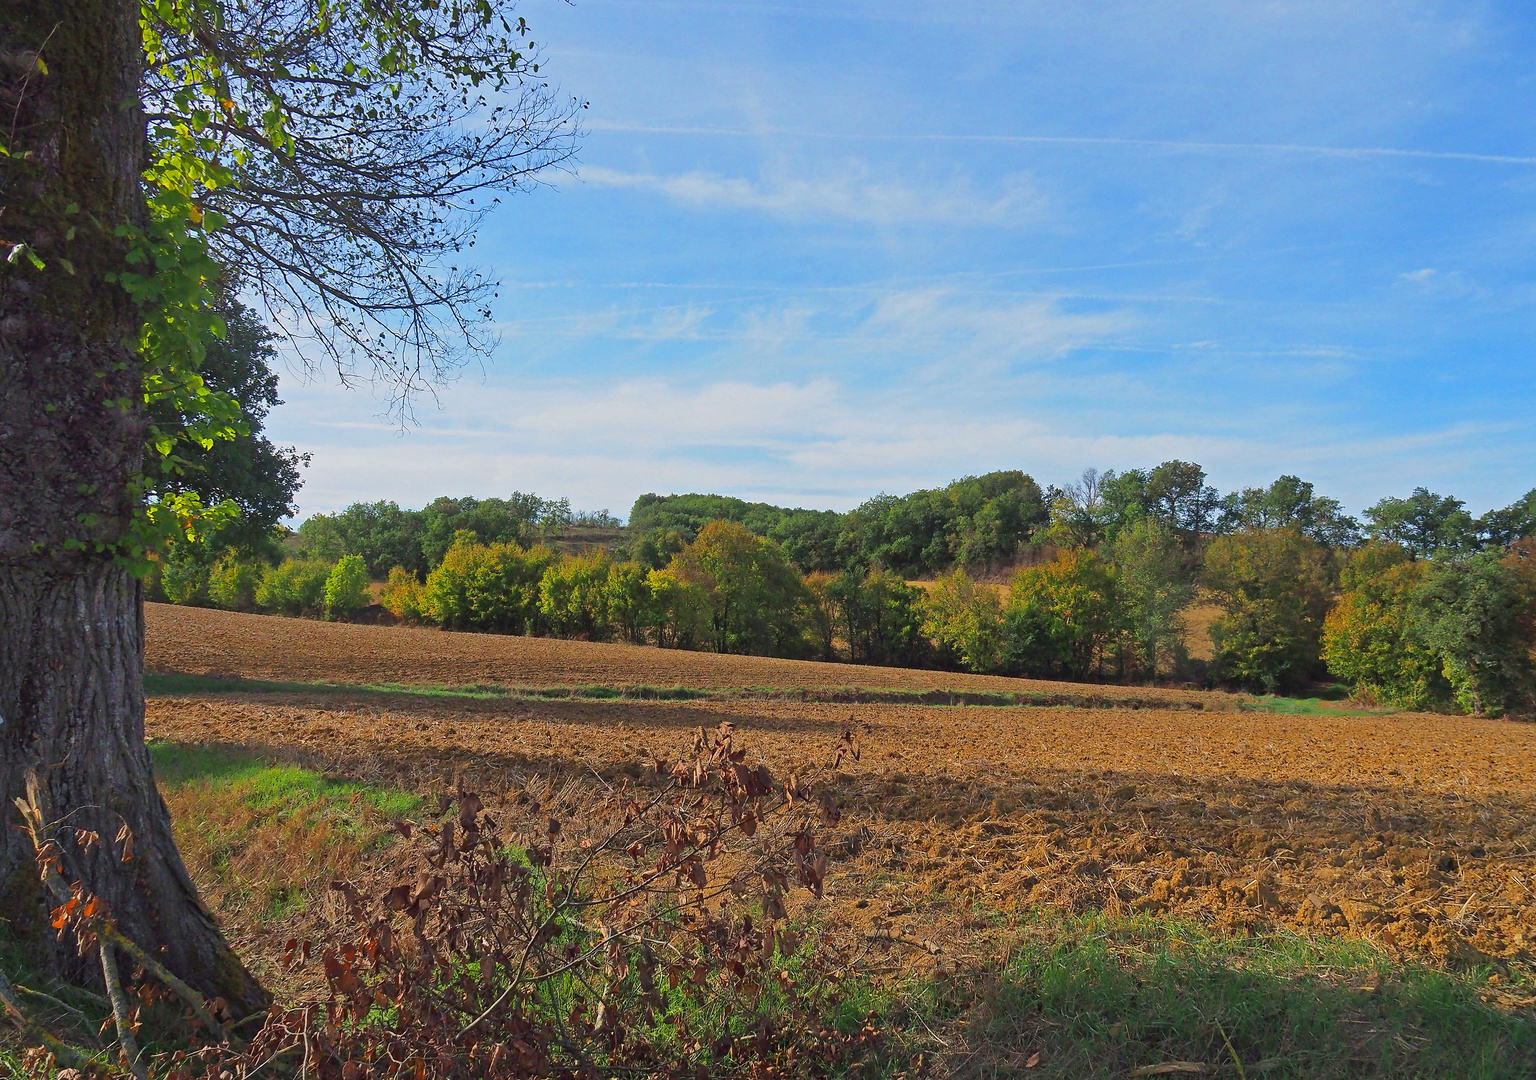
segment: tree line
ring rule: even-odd
[[[382,500],[311,518],[281,544],[204,546],[165,560],[158,587],[167,600],[346,619],[357,610],[326,601],[327,577],[345,562],[354,578],[384,579],[379,602],[398,619],[452,629],[621,641],[670,647],[1073,680],[1153,681],[1170,678],[1278,694],[1330,677],[1351,683],[1357,696],[1402,707],[1459,707],[1471,712],[1524,710],[1532,699],[1531,651],[1536,639],[1535,489],[1513,505],[1474,518],[1459,500],[1424,490],[1378,501],[1358,520],[1296,476],[1222,495],[1194,462],[1170,461],[1148,469],[1084,473],[1076,483],[1043,488],[1022,471],[996,472],[901,496],[880,495],[847,513],[779,507],[716,495],[642,495],[624,527],[606,511],[578,515],[567,502],[516,492],[506,499],[441,498],[416,511]],[[1187,651],[1189,610],[1207,608],[1212,658],[1193,661]]]

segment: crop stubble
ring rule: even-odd
[[[834,864],[820,915],[853,930],[933,940],[944,957],[987,948],[987,911],[1028,905],[1190,913],[1235,930],[1273,925],[1366,936],[1393,948],[1445,960],[1529,956],[1536,924],[1536,725],[1427,715],[1285,716],[1246,712],[1169,709],[967,708],[748,700],[678,702],[492,701],[291,693],[151,700],[147,728],[152,738],[257,745],[275,754],[427,789],[460,777],[491,790],[537,773],[593,779],[642,778],[649,753],[675,757],[698,727],[735,722],[739,740],[780,772],[817,759],[849,722],[867,726],[862,760],[844,765],[835,785],[855,830],[833,837]],[[781,685],[790,669],[796,686],[958,687],[955,675],[777,662],[585,644],[457,635],[306,623],[150,608],[148,654],[154,667],[268,678],[408,682],[482,682],[514,655],[520,682],[543,685],[615,682],[720,686]],[[419,644],[426,655],[413,667],[409,649]]]

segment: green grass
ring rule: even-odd
[[[420,798],[407,792],[383,789],[367,784],[329,778],[315,772],[290,765],[267,762],[256,755],[231,748],[155,741],[148,744],[159,784],[175,789],[193,784],[217,785],[225,789],[225,794],[251,812],[286,817],[304,812],[325,803],[342,804],[354,807],[360,802],[391,818],[411,817],[421,806]]]
[[[939,707],[978,707],[1205,708],[1203,701],[1143,699],[1130,694],[1106,694],[1103,688],[1085,685],[1081,693],[877,689],[850,687],[818,688],[772,687],[704,688],[590,684],[566,687],[515,687],[480,683],[463,685],[261,680],[234,676],[197,675],[169,672],[145,672],[144,685],[147,695],[164,697],[234,693],[372,695],[485,700],[598,700],[602,701],[789,700],[841,704],[885,704]],[[1231,709],[1227,698],[1211,698],[1211,707]]]
[[[1242,703],[1240,708],[1245,711],[1264,712],[1287,715],[1309,715],[1354,716],[1381,715],[1397,711],[1391,708],[1370,708],[1344,704],[1331,697],[1296,698],[1264,695]]]
[[[1026,929],[965,1031],[967,1045],[979,1048],[969,1075],[1080,1078],[1127,1076],[1135,1069],[1176,1061],[1200,1063],[1212,1074],[1281,1080],[1347,1078],[1526,1080],[1536,1074],[1536,1018],[1530,1010],[1503,1010],[1480,999],[1492,967],[1452,972],[1397,961],[1368,942],[1343,938],[1315,939],[1296,934],[1224,935],[1194,924],[1153,917],[1119,920],[1098,916],[1063,919],[1042,916]],[[1036,1051],[1041,1058],[1026,1074],[1022,1068]]]
[[[390,821],[418,816],[423,801],[415,794],[329,777],[294,765],[269,761],[239,748],[150,743],[157,779],[172,814],[178,847],[204,894],[221,916],[245,927],[266,928],[303,912],[332,879],[351,875],[368,855],[393,842]]]

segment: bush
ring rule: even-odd
[[[247,612],[255,610],[257,593],[267,569],[264,565],[231,558],[227,558],[214,566],[208,575],[207,594],[212,605],[226,610]]]
[[[318,614],[324,609],[326,585],[332,566],[324,561],[300,559],[287,561],[267,572],[256,589],[256,603],[261,608],[292,616]]]
[[[519,634],[537,633],[543,628],[539,607],[541,578],[556,556],[542,545],[526,550],[515,544],[478,544],[461,535],[445,554],[442,562],[427,578],[422,604],[423,614],[446,628]]]
[[[324,590],[325,617],[331,620],[354,614],[366,608],[368,601],[369,576],[363,557],[356,555],[349,555],[340,559],[331,570],[326,579]]]
[[[563,637],[581,637],[587,640],[602,640],[611,636],[608,611],[608,584],[611,564],[604,555],[587,556],[563,557],[546,569],[540,583],[539,611],[551,632]]]
[[[1402,708],[1419,709],[1447,696],[1449,689],[1440,674],[1441,665],[1426,642],[1409,625],[1412,595],[1432,569],[1428,561],[1410,561],[1406,550],[1395,544],[1377,541],[1356,552],[1343,574],[1344,593],[1324,621],[1323,656],[1331,673],[1352,683],[1356,695]]]
[[[418,622],[426,618],[425,603],[425,587],[411,572],[400,566],[396,566],[389,571],[388,578],[381,591],[381,604],[396,617],[407,622]]]
[[[200,557],[201,551],[188,545],[175,545],[160,565],[160,586],[166,599],[172,603],[184,605],[203,605],[206,601],[210,574],[208,565]]]
[[[1091,549],[1075,548],[1060,553],[1051,563],[1018,571],[1013,580],[1003,626],[1002,662],[1008,670],[1040,675],[1061,675],[1081,680],[1097,673],[1106,647],[1121,629],[1122,620],[1115,579],[1109,567]]]
[[[962,570],[957,570],[937,581],[922,602],[924,633],[969,671],[983,673],[995,671],[1001,664],[1002,626],[1002,604],[994,587],[976,583]]]

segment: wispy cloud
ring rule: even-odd
[[[1136,324],[1136,317],[1127,311],[1076,313],[1064,310],[1054,299],[965,293],[951,288],[927,288],[894,292],[880,298],[856,333],[882,349],[931,358],[929,363],[944,366],[944,358],[963,361],[974,371],[977,365],[999,365],[1018,360],[1047,361],[1077,348],[1118,337]]]
[[[1115,147],[1174,153],[1219,154],[1256,154],[1348,159],[1392,158],[1451,161],[1527,167],[1536,166],[1536,156],[1376,146],[1332,146],[1315,144],[1184,140],[1102,136],[940,133],[905,132],[895,133],[850,132],[779,127],[749,127],[665,125],[594,121],[588,125],[591,129],[642,134],[658,134],[700,137],[759,138],[766,136],[854,142],[967,143],[971,144]]]
[[[599,166],[584,166],[578,175],[593,186],[650,190],[691,206],[757,211],[794,220],[839,219],[875,225],[1019,226],[1041,219],[1045,202],[1023,174],[1007,177],[996,194],[978,192],[968,180],[960,179],[926,189],[873,178],[862,168],[814,178],[788,178],[767,184],[700,171],[666,175],[623,171]]]
[[[794,504],[846,509],[882,490],[901,492],[996,468],[1023,467],[1043,483],[1069,480],[1087,465],[1126,467],[1177,458],[1204,462],[1222,488],[1264,482],[1284,471],[1299,471],[1357,508],[1387,493],[1457,473],[1488,439],[1507,439],[1510,433],[1452,424],[1401,436],[1379,436],[1352,429],[1316,428],[1305,438],[1258,423],[1226,434],[1190,430],[1187,413],[1206,407],[1196,400],[1185,410],[1124,409],[1137,431],[1116,431],[1082,413],[1041,402],[1021,410],[1019,401],[1000,400],[980,407],[964,387],[916,395],[899,386],[886,391],[857,390],[831,378],[763,380],[726,379],[700,384],[684,379],[646,377],[598,389],[578,379],[547,380],[513,389],[495,384],[456,387],[446,395],[443,411],[423,415],[421,426],[403,435],[381,422],[370,435],[349,425],[344,431],[317,419],[308,425],[309,445],[319,451],[303,493],[306,512],[336,509],[368,490],[417,506],[443,493],[503,494],[514,489],[569,495],[577,505],[626,512],[635,495],[645,491],[712,490]],[[327,388],[298,402],[300,410],[334,415],[340,391]]]

